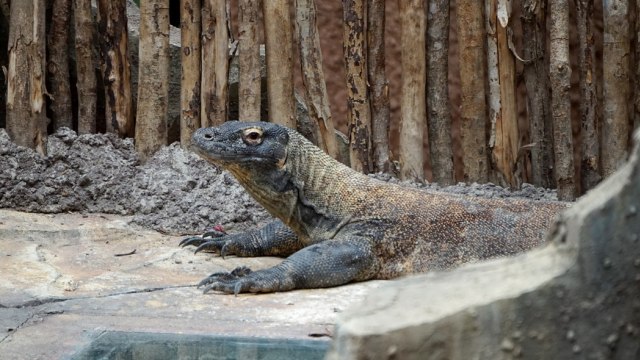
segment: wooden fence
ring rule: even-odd
[[[604,0],[398,0],[402,71],[398,144],[389,144],[390,111],[385,51],[385,0],[343,0],[343,37],[347,115],[350,165],[361,172],[397,172],[403,178],[425,180],[425,166],[436,183],[493,182],[517,188],[524,182],[558,189],[559,198],[570,201],[619,168],[629,151],[631,130],[640,123],[640,22],[637,18],[640,1]],[[264,38],[266,52],[268,111],[270,121],[296,128],[294,67],[300,66],[303,97],[310,116],[310,135],[319,146],[336,158],[339,152],[326,88],[315,1],[311,0],[238,1],[212,0],[141,0],[138,90],[135,105],[128,62],[126,0],[97,0],[97,9],[92,9],[90,0],[14,1],[0,0],[0,44],[8,50],[0,59],[6,73],[5,128],[14,141],[44,153],[47,133],[61,126],[73,127],[80,133],[90,133],[100,129],[135,138],[136,148],[144,160],[167,142],[167,123],[169,60],[169,20],[171,13],[180,12],[182,66],[180,140],[185,145],[196,128],[226,122],[229,112],[229,67],[231,56],[239,56],[239,120],[256,120],[261,114],[260,38]],[[450,38],[458,41],[460,116],[453,116],[448,78],[450,62],[455,55],[449,49]],[[237,40],[232,37],[231,24],[239,28]],[[451,23],[451,10],[455,10],[455,23]]]

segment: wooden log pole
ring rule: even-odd
[[[246,121],[257,120],[261,119],[261,81],[259,32],[260,26],[260,0],[239,0],[239,43],[238,47],[239,65],[239,120]]]
[[[445,185],[453,184],[454,180],[453,165],[453,155],[451,135],[451,119],[448,89],[449,25],[449,0],[430,0],[429,5],[427,23],[427,91],[427,115],[430,156],[433,177],[433,181]],[[409,51],[413,51],[409,43]]]
[[[573,140],[571,122],[571,107],[569,94],[571,69],[569,59],[569,5],[568,0],[549,0],[550,26],[550,65],[551,103],[551,113],[553,121],[555,166],[555,176],[558,192],[558,199],[567,201],[575,199],[576,192],[574,178],[573,145]]]
[[[371,107],[373,162],[375,172],[387,172],[391,171],[389,140],[390,113],[389,86],[385,70],[385,0],[368,0],[367,5],[367,56],[368,80],[370,88],[370,103]]]
[[[13,1],[10,10],[10,25],[8,43],[7,93],[6,110],[6,129],[9,136],[16,144],[33,149],[42,155],[46,155],[47,125],[47,120],[45,112],[45,35],[45,0],[35,0],[33,1]]]
[[[553,126],[550,115],[548,68],[545,64],[546,52],[546,37],[545,33],[546,25],[545,7],[546,1],[542,0],[522,0],[521,4],[523,37],[524,79],[527,95],[526,100],[527,118],[529,123],[531,164],[531,177],[529,181],[534,185],[546,188],[554,187],[555,182],[553,171]]]
[[[290,13],[291,0],[263,0],[263,10],[265,33],[267,73],[267,86],[269,114],[270,121],[295,129],[296,124],[293,82],[293,25]]]
[[[295,0],[296,14],[295,18],[301,62],[302,78],[305,89],[305,96],[310,118],[317,123],[317,128],[319,132],[319,146],[328,153],[331,157],[336,158],[338,153],[334,127],[329,106],[329,102],[322,63],[322,56],[316,18],[316,8],[314,0]]]
[[[142,160],[146,160],[158,150],[167,143],[168,78],[169,70],[169,0],[143,0],[140,7],[140,31],[139,52],[140,56],[139,69],[139,81],[137,103],[137,118],[135,132],[135,143],[136,149]]]
[[[126,8],[126,0],[98,0],[98,30],[100,38],[101,60],[101,66],[105,93],[106,113],[106,128],[108,132],[115,133],[122,137],[133,136],[133,104],[130,63],[128,55],[128,38]]]
[[[508,0],[488,0],[487,5],[488,53],[489,103],[490,107],[489,111],[491,126],[489,145],[492,151],[491,155],[493,166],[496,171],[495,178],[500,184],[516,188],[520,186],[521,180],[517,173],[518,167],[519,135],[517,119],[515,91],[515,61],[508,44],[507,29],[511,16]]]
[[[200,85],[201,75],[201,4],[200,0],[181,0],[181,102],[180,133],[180,142],[183,147],[189,146],[191,142],[191,137],[195,130],[201,127],[200,109],[201,105],[200,101],[201,91]]]
[[[77,78],[78,108],[77,119],[78,117],[78,133],[83,134],[96,133],[96,127],[97,87],[96,68],[97,60],[95,54],[96,47],[94,44],[95,38],[95,26],[91,9],[91,0],[73,0],[75,35],[76,67]]]
[[[399,148],[400,152],[400,178],[405,179],[424,181],[424,152],[423,147],[424,143],[423,134],[426,120],[426,17],[424,0],[401,0],[399,4],[400,16],[403,20],[401,26],[401,57],[402,73],[401,96],[401,115]]]
[[[47,61],[47,69],[49,82],[50,104],[51,115],[54,129],[65,127],[73,129],[73,116],[71,100],[69,63],[69,41],[71,14],[71,0],[53,0],[52,9],[51,25],[47,43],[49,55]]]
[[[230,37],[228,7],[228,0],[204,0],[202,10],[202,25],[201,100],[201,123],[203,127],[220,125],[227,120],[228,108],[228,84],[229,62],[229,41]]]
[[[481,183],[488,183],[488,175],[489,163],[487,141],[487,125],[485,91],[485,55],[484,47],[485,35],[483,10],[481,1],[475,0],[457,0],[457,25],[459,40],[459,53],[461,92],[461,106],[460,133],[463,155],[463,180],[468,183],[476,182]]]
[[[630,43],[628,10],[629,0],[610,0],[603,2],[603,18],[604,22],[603,35],[604,40],[603,47],[603,109],[602,138],[602,172],[605,177],[610,175],[618,169],[627,158],[630,134],[630,117],[628,105],[630,88]]]
[[[350,162],[353,169],[367,174],[373,170],[371,158],[371,118],[367,79],[367,64],[365,60],[366,50],[366,8],[364,0],[344,0],[343,5],[344,35],[344,53],[346,68],[347,98],[350,150]]]
[[[593,25],[594,7],[593,0],[580,0],[576,2],[577,8],[577,24],[579,48],[578,57],[578,68],[580,72],[579,84],[581,97],[580,105],[581,135],[581,172],[580,176],[581,182],[581,189],[583,193],[597,185],[601,179],[600,172],[600,148],[596,110],[597,103],[595,73],[595,48],[593,38]]]

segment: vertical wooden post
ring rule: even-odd
[[[573,148],[572,132],[570,112],[571,108],[569,95],[571,70],[569,59],[569,7],[568,0],[549,0],[550,28],[550,73],[551,95],[551,112],[553,120],[555,164],[555,176],[558,189],[558,199],[563,200],[571,200],[575,199]]]
[[[489,112],[491,124],[491,129],[489,145],[492,149],[492,161],[497,174],[497,180],[502,184],[514,187],[520,187],[521,179],[516,175],[519,146],[519,136],[517,120],[515,92],[515,68],[514,59],[508,45],[507,28],[511,15],[510,3],[506,0],[487,0],[487,7],[488,51],[489,103],[490,107]]]
[[[33,1],[13,1],[10,10],[10,25],[8,43],[8,56],[9,60],[7,74],[6,129],[10,137],[16,144],[34,149],[44,156],[46,152],[47,119],[45,112],[45,100],[44,96],[45,80],[45,0],[35,0]]]
[[[630,71],[629,67],[630,49],[628,7],[628,0],[608,0],[603,3],[604,36],[603,53],[603,112],[602,135],[602,166],[603,176],[610,176],[626,159],[629,145],[630,121],[628,108]]]
[[[367,56],[368,80],[370,88],[371,104],[373,161],[374,171],[379,172],[388,172],[391,170],[389,145],[389,125],[390,119],[389,86],[385,73],[385,0],[368,0],[367,5]]]
[[[77,78],[78,108],[78,133],[83,134],[96,133],[97,82],[96,75],[96,61],[94,51],[95,47],[94,43],[95,39],[95,27],[91,10],[91,0],[73,0],[75,35],[76,66]]]
[[[245,121],[261,119],[261,80],[260,57],[260,47],[258,35],[259,23],[260,0],[239,0],[239,46],[238,44],[239,58],[239,120]]]
[[[446,185],[453,183],[453,156],[451,134],[451,124],[448,85],[449,13],[449,0],[429,0],[427,24],[428,29],[427,52],[427,101],[429,145],[433,177],[433,181]]]
[[[634,67],[635,71],[634,106],[634,129],[640,129],[640,0],[636,0],[635,7],[636,11],[635,30],[635,63]]]
[[[295,108],[293,86],[293,37],[292,30],[293,26],[290,14],[290,0],[263,0],[263,10],[265,29],[268,98],[269,108],[269,118],[272,122],[295,129],[296,125]]]
[[[463,165],[464,181],[468,183],[476,182],[481,183],[488,183],[488,173],[489,163],[487,143],[487,128],[485,86],[485,59],[484,44],[485,36],[483,11],[481,2],[477,0],[457,0],[457,24],[459,44],[459,53],[461,92],[461,128],[460,133],[463,155]]]
[[[49,92],[51,101],[50,106],[53,124],[55,129],[62,127],[73,128],[73,116],[71,104],[71,99],[69,65],[69,40],[71,12],[71,0],[53,0],[50,32],[48,36],[48,48],[49,56],[47,62],[48,78],[50,86]]]
[[[593,7],[593,0],[578,0],[577,4],[577,23],[579,48],[578,59],[578,67],[580,71],[580,78],[579,83],[581,96],[580,107],[581,131],[581,189],[583,193],[592,188],[600,181],[600,148],[598,132],[598,125],[596,119],[596,103],[597,105],[595,74],[595,53],[592,28]]]
[[[136,149],[142,159],[145,160],[167,143],[168,78],[169,70],[169,0],[143,0],[140,7],[140,28],[139,51],[140,56],[139,69],[139,81],[137,103],[137,116],[135,136]]]
[[[201,68],[201,5],[200,0],[181,0],[181,86],[181,107],[180,130],[180,142],[183,147],[190,145],[193,132],[201,126],[200,109],[201,105],[200,102],[201,90],[200,86]]]
[[[344,33],[344,54],[346,66],[347,88],[348,97],[347,101],[348,111],[350,150],[350,160],[352,168],[360,172],[369,173],[373,168],[371,160],[371,119],[367,81],[367,64],[365,59],[366,51],[366,8],[364,0],[344,0],[343,5]]]
[[[221,124],[227,120],[228,106],[228,82],[229,60],[229,47],[228,4],[227,0],[204,0],[202,10],[202,57],[201,68],[202,72],[201,85],[201,125],[207,127]]]
[[[316,122],[319,132],[319,146],[325,150],[331,157],[336,158],[338,153],[335,132],[329,106],[329,102],[322,65],[322,56],[316,20],[316,8],[314,0],[295,0],[296,16],[296,26],[298,35],[302,72],[302,77],[305,88],[305,94],[309,115],[312,121]]]
[[[133,110],[130,65],[128,54],[128,40],[126,9],[126,0],[98,0],[99,16],[98,26],[100,37],[101,53],[100,57],[105,89],[106,117],[106,128],[108,132],[112,132],[124,137],[133,135]]]
[[[554,187],[553,162],[553,126],[550,115],[548,69],[545,63],[546,43],[545,0],[521,0],[523,37],[523,57],[527,60],[524,64],[524,79],[527,95],[527,115],[529,123],[531,150],[531,181],[534,185],[549,188]]]
[[[420,181],[424,181],[424,164],[423,135],[426,118],[426,23],[425,2],[421,0],[399,0],[400,17],[402,21],[401,30],[401,56],[402,72],[401,115],[399,147],[400,151],[400,178],[409,179]]]

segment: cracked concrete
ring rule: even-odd
[[[364,296],[368,289],[377,288],[383,281],[375,281],[328,289],[308,290],[274,294],[233,296],[217,294],[202,295],[193,285],[209,273],[232,269],[243,264],[258,270],[281,262],[279,258],[228,258],[224,260],[209,254],[193,254],[191,250],[177,247],[180,237],[164,235],[132,224],[132,217],[100,214],[34,214],[0,209],[0,301],[0,353],[3,359],[50,359],[65,358],[85,347],[100,334],[106,331],[206,335],[216,335],[311,339],[308,335],[332,333],[337,314]],[[319,341],[327,341],[327,337],[315,338]],[[114,256],[134,251],[132,255]]]

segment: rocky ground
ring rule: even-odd
[[[17,146],[10,141],[4,129],[0,129],[0,208],[9,208],[25,212],[56,213],[75,212],[132,215],[134,223],[168,234],[185,234],[201,232],[207,225],[220,224],[231,231],[266,222],[270,217],[242,188],[231,175],[202,160],[196,155],[183,149],[175,143],[160,150],[147,163],[142,164],[136,153],[131,139],[121,139],[111,134],[78,135],[69,129],[64,128],[49,137],[46,158],[29,149]],[[525,184],[520,190],[512,191],[490,184],[456,185],[442,188],[435,184],[420,184],[400,181],[387,174],[372,175],[381,180],[429,190],[488,197],[521,197],[533,199],[556,200],[555,191],[538,188]]]

